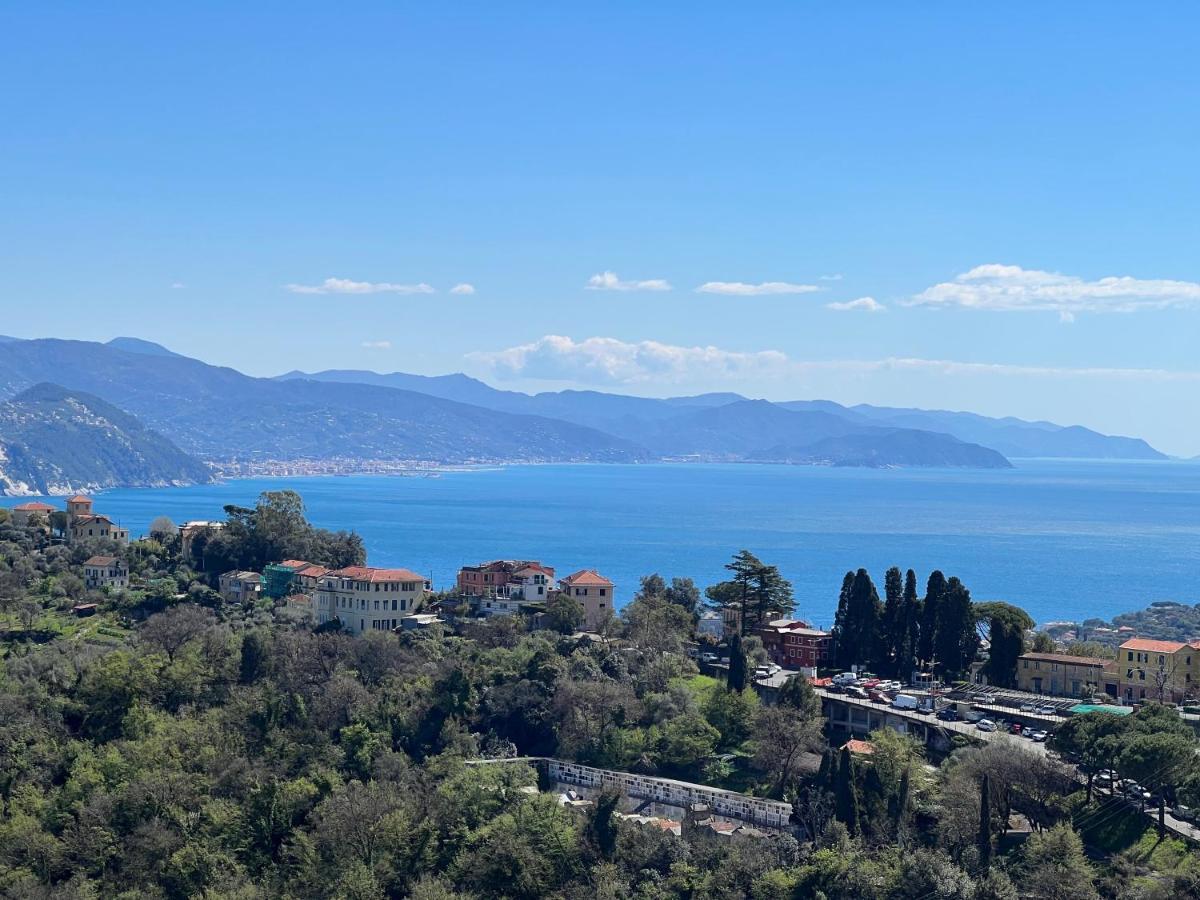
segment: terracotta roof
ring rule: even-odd
[[[105,523],[112,525],[116,524],[106,515],[98,514],[93,515],[85,515],[77,517],[74,521],[75,526],[94,523],[96,524]]]
[[[311,577],[315,578],[326,574],[330,571],[324,567],[314,564],[309,564],[294,572],[293,574],[298,576]]]
[[[578,586],[589,586],[612,587],[613,582],[601,575],[595,570],[589,569],[585,569],[574,573],[560,580],[563,585]]]
[[[67,499],[67,503],[82,502],[93,502],[90,498],[81,494],[77,494]]]
[[[871,755],[874,751],[874,747],[871,742],[857,739],[849,739],[840,749],[847,749],[853,754]]]
[[[327,575],[358,581],[364,581],[372,583],[403,581],[415,581],[423,583],[424,577],[410,570],[401,568],[395,569],[389,569],[359,566],[354,566],[328,572]]]
[[[528,571],[536,571],[553,578],[555,571],[552,567],[548,567],[536,562],[529,562],[519,567],[515,572],[518,574]]]
[[[32,501],[12,507],[17,511],[40,512],[47,511],[57,511],[57,507],[40,501]]]
[[[296,570],[302,569],[314,565],[307,561],[292,559],[290,560],[285,560],[277,564],[279,566]]]
[[[1167,653],[1173,653],[1188,645],[1179,642],[1136,638],[1123,643],[1120,649],[1148,652]]]
[[[119,562],[118,558],[113,556],[104,556],[99,555],[88,558],[84,563],[85,566],[100,567],[105,567],[113,565]]]
[[[1113,661],[1103,658],[1077,656],[1066,654],[1029,652],[1024,654],[1019,658],[1077,665],[1094,666],[1102,667]]]

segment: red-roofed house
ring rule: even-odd
[[[583,569],[569,575],[559,581],[559,590],[582,603],[584,611],[584,629],[591,631],[598,630],[605,621],[615,612],[613,583],[593,569]]]
[[[869,741],[856,739],[850,739],[839,749],[847,750],[853,755],[869,755],[873,754],[875,749],[873,744]]]
[[[423,604],[430,585],[422,576],[408,569],[390,569],[360,566],[355,566],[326,572],[318,577],[312,612],[317,625],[339,618],[345,629],[357,635],[370,630],[390,631],[398,627],[403,616],[417,611]]]
[[[471,566],[465,566],[460,569],[456,581],[456,587],[459,594],[469,597],[494,597],[511,598],[521,596],[530,600],[543,599],[554,578],[555,570],[551,567],[542,565],[539,561],[519,560],[494,560]],[[525,591],[528,586],[543,587],[542,591]]]
[[[26,527],[29,523],[31,517],[38,516],[43,520],[45,527],[49,527],[49,515],[58,509],[52,505],[39,501],[31,501],[14,506],[10,511],[12,523],[19,527]]]
[[[1165,702],[1176,702],[1198,696],[1200,669],[1200,648],[1190,643],[1139,638],[1134,638],[1123,643],[1118,650],[1117,671],[1120,681],[1120,694],[1125,701],[1154,700]]]
[[[764,648],[775,663],[790,669],[807,668],[820,668],[828,665],[831,652],[831,633],[810,627],[808,622],[800,620],[775,620],[754,631],[763,641]]]

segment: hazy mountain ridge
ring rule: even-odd
[[[129,414],[96,397],[46,382],[32,387],[8,401],[0,402],[0,494],[60,494],[109,488],[178,485],[208,482],[213,477],[208,467]]]
[[[191,452],[206,459],[286,459],[309,458],[407,459],[446,462],[491,461],[635,461],[646,458],[646,451],[633,443],[590,428],[538,416],[515,416],[415,392],[377,386],[252,378],[229,368],[217,367],[186,357],[125,351],[97,343],[48,339],[12,343],[0,357],[0,397],[13,395],[37,382],[55,380],[102,397],[135,414]]]
[[[879,426],[945,434],[964,442],[987,447],[1005,456],[1116,459],[1164,459],[1168,458],[1140,438],[1105,435],[1078,425],[1064,426],[1049,422],[1024,420],[1014,417],[994,418],[970,412],[881,407],[864,404],[848,407],[828,400],[776,401],[771,405],[795,412],[822,412],[861,426]],[[333,370],[309,374],[293,372],[280,377],[400,386],[504,411],[541,414],[591,426],[642,441],[637,432],[648,422],[662,422],[697,408],[715,408],[749,399],[731,392],[659,399],[576,390],[530,394],[495,389],[483,382],[462,374],[428,377],[401,373],[381,374],[351,370]]]
[[[1108,455],[1157,453],[1137,439],[1113,439],[1082,429],[954,413],[843,406],[827,401],[767,402],[727,392],[661,399],[576,390],[530,394],[499,390],[466,375],[425,376],[336,370],[309,375],[297,371],[275,378],[257,378],[176,354],[154,343],[122,337],[106,344],[48,339],[10,342],[0,356],[0,397],[10,396],[40,381],[52,381],[105,398],[170,437],[185,450],[207,460],[415,460],[439,462],[568,461],[632,462],[660,458],[686,458],[719,461],[770,461],[829,465],[1002,467],[1009,465],[1004,453],[991,444],[964,436],[967,426],[993,435],[1015,430],[1010,446],[1034,434],[1048,435],[1073,449],[1095,443]]]

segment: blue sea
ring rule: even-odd
[[[223,504],[252,505],[260,491],[291,488],[303,495],[310,519],[323,528],[356,530],[364,537],[371,564],[408,567],[431,575],[436,587],[450,586],[459,565],[494,558],[538,558],[564,574],[588,566],[614,579],[618,607],[632,596],[641,575],[690,576],[703,586],[724,578],[723,565],[735,550],[747,548],[778,567],[794,585],[801,615],[822,626],[830,626],[843,573],[866,566],[880,587],[887,567],[915,568],[922,583],[932,568],[961,578],[977,600],[1000,599],[1022,606],[1039,622],[1113,616],[1163,599],[1200,603],[1200,465],[1164,462],[1018,461],[1014,470],[883,470],[755,465],[545,465],[448,472],[437,478],[370,476],[253,479],[187,488],[116,490],[98,495],[96,507],[140,534],[158,514],[177,521],[221,518]],[[0,504],[15,505],[22,498],[0,498]]]

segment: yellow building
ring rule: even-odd
[[[1200,673],[1200,641],[1188,643],[1137,638],[1125,642],[1120,646],[1117,664],[1121,697],[1128,702],[1147,700],[1175,703],[1200,695],[1197,677]]]
[[[1105,679],[1105,667],[1112,661],[1101,658],[1076,656],[1064,654],[1031,652],[1022,655],[1018,660],[1017,683],[1020,690],[1032,693],[1082,698],[1087,698],[1103,690]]]

